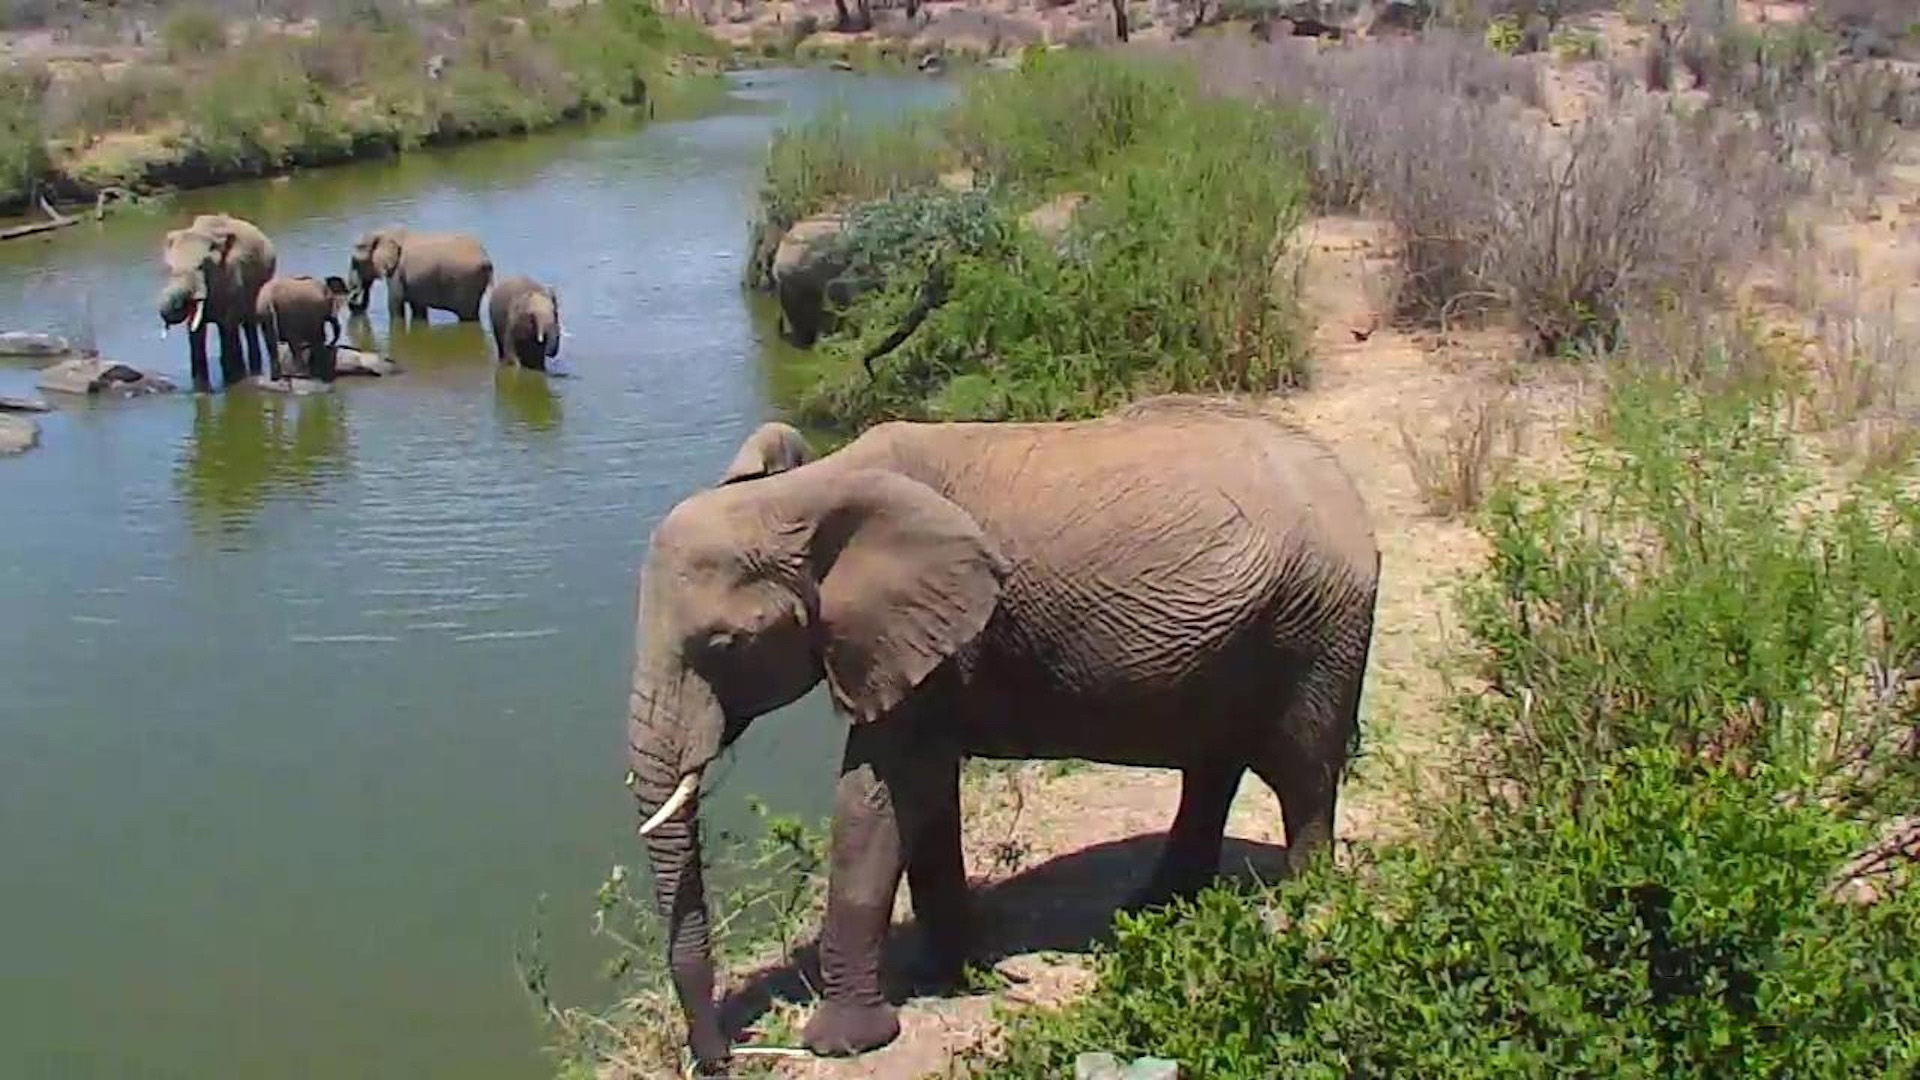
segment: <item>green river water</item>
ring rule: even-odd
[[[512,968],[513,947],[542,925],[562,989],[576,998],[596,991],[585,928],[595,886],[613,862],[644,863],[620,777],[636,571],[651,524],[689,490],[712,482],[744,436],[769,413],[777,345],[771,308],[739,287],[748,219],[767,140],[778,126],[837,102],[868,115],[937,102],[951,87],[926,78],[783,71],[734,75],[727,99],[693,118],[539,136],[182,195],[162,208],[0,248],[0,328],[90,335],[104,355],[188,381],[184,341],[159,339],[160,234],[198,212],[220,209],[256,221],[275,239],[282,273],[342,274],[354,235],[384,221],[480,233],[501,273],[526,272],[558,287],[566,331],[563,379],[495,368],[481,327],[447,322],[389,336],[382,298],[351,335],[390,350],[408,370],[397,379],[344,381],[334,395],[294,400],[253,392],[66,405],[41,419],[41,446],[0,469],[0,1078],[517,1078],[541,1075],[540,1033]],[[744,738],[712,817],[738,823],[748,793],[788,812],[824,813],[840,735],[818,692]],[[33,365],[0,359],[0,393],[32,394]]]

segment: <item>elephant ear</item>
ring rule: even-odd
[[[887,715],[935,669],[984,630],[997,606],[1008,564],[969,514],[924,484],[890,471],[861,469],[830,478],[830,508],[820,516],[813,543],[814,565],[826,567],[817,587],[825,673],[837,706],[857,724]]]
[[[373,238],[371,254],[371,261],[376,272],[383,278],[388,278],[396,271],[403,250],[398,230],[388,229],[376,234]]]
[[[787,471],[814,460],[815,454],[801,433],[790,425],[776,421],[761,424],[743,443],[716,486],[772,475]]]

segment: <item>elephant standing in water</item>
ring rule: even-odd
[[[673,978],[702,1070],[723,1069],[730,1053],[718,1019],[697,825],[702,772],[757,717],[796,700],[824,678],[849,727],[834,804],[828,901],[820,945],[824,997],[802,1034],[806,1047],[823,1054],[860,1053],[892,1041],[899,1025],[880,983],[880,953],[903,871],[938,975],[957,976],[969,952],[967,885],[960,838],[959,771],[963,757],[1084,759],[1183,770],[1182,800],[1156,867],[1135,904],[1193,893],[1217,872],[1228,808],[1247,768],[1280,796],[1292,867],[1330,846],[1339,781],[1353,744],[1373,621],[1380,557],[1367,509],[1346,472],[1324,446],[1247,407],[1167,396],[1092,421],[1030,424],[880,424],[834,454],[815,459],[792,429],[768,424],[741,451],[719,486],[683,499],[655,529],[641,574],[628,737],[631,787],[640,807]]]
[[[369,306],[374,283],[386,280],[389,316],[398,325],[410,311],[413,318],[427,324],[430,310],[449,311],[464,323],[480,320],[481,301],[493,279],[493,262],[478,238],[470,234],[418,232],[393,224],[360,236],[352,249],[348,306],[353,313],[363,313]]]
[[[547,362],[557,356],[561,336],[557,297],[552,289],[524,276],[512,275],[495,284],[488,299],[488,312],[498,360],[503,363],[514,362],[525,368],[544,372]]]
[[[208,322],[220,328],[222,380],[227,387],[263,370],[261,329],[257,316],[257,296],[278,267],[273,243],[261,230],[248,221],[225,215],[197,215],[188,227],[167,232],[162,253],[168,276],[157,303],[164,328],[187,323],[192,381],[196,392],[211,391],[205,333]]]
[[[310,276],[275,277],[260,290],[256,315],[267,336],[267,343],[273,354],[275,379],[298,375],[331,381],[334,376],[334,350],[340,338],[338,311],[347,294],[346,282],[336,275],[322,280]],[[282,371],[278,356],[280,343],[288,345],[291,368]]]

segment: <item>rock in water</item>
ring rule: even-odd
[[[45,357],[60,356],[72,353],[74,349],[68,340],[58,335],[42,333],[10,331],[0,333],[0,355]]]
[[[342,346],[335,350],[335,377],[356,376],[384,377],[398,373],[400,369],[389,357]]]
[[[41,413],[51,411],[51,406],[42,400],[34,398],[26,398],[0,395],[0,412],[22,412]]]
[[[78,357],[59,362],[43,370],[37,380],[37,387],[46,391],[80,395],[104,394],[119,397],[129,397],[169,392],[175,389],[171,381],[162,376],[143,372],[129,366],[93,357]]]
[[[27,417],[4,414],[0,414],[0,456],[11,456],[23,453],[37,446],[39,439],[39,429],[34,421]]]
[[[308,396],[332,392],[332,386],[323,381],[299,377],[277,379],[264,375],[251,378],[249,382],[260,390],[294,396]]]

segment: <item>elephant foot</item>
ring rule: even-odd
[[[803,1045],[817,1055],[832,1057],[852,1056],[885,1046],[898,1036],[900,1028],[895,1010],[888,1004],[858,1005],[824,999],[816,1008],[802,1034]]]

